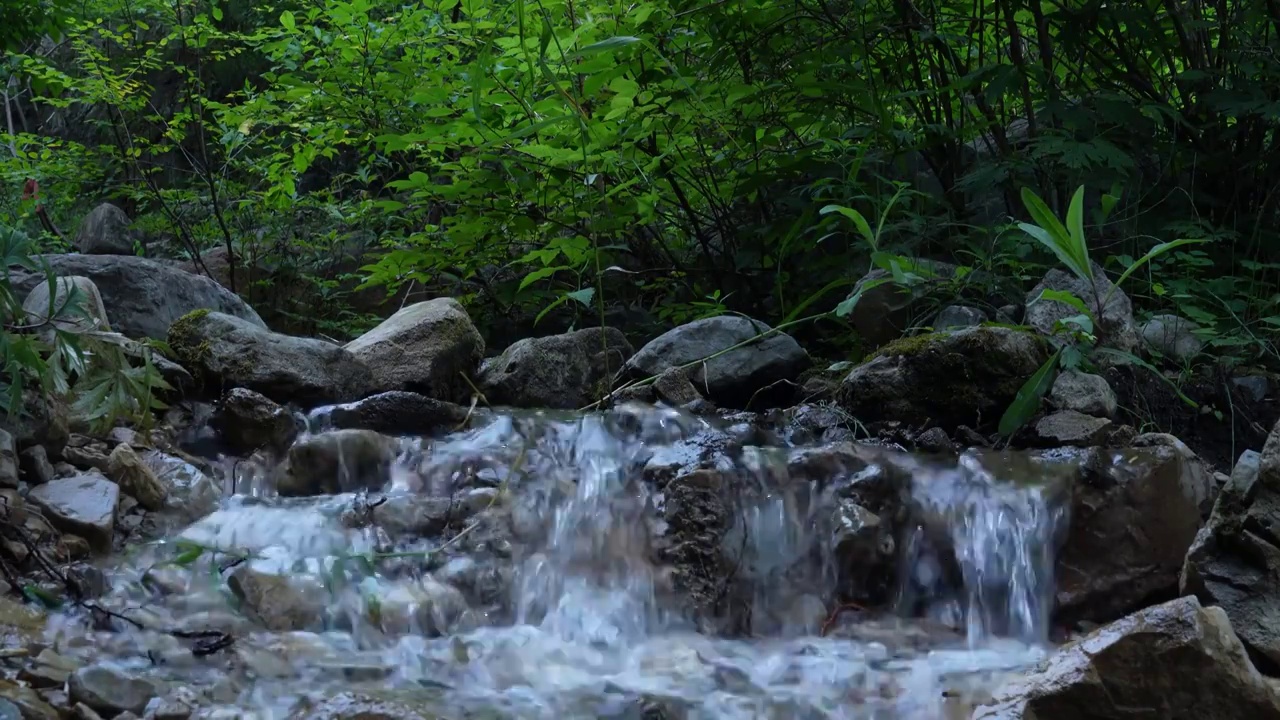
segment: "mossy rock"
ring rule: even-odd
[[[914,425],[933,424],[951,428],[961,424],[978,427],[996,423],[1026,380],[1037,371],[1051,353],[1048,343],[1034,333],[1003,327],[984,326],[924,334],[894,341],[877,350],[867,361],[852,370],[841,382],[837,397],[839,404],[862,421],[897,420]]]

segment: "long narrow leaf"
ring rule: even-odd
[[[1023,203],[1041,231],[1037,233],[1029,229],[1035,226],[1020,222],[1019,227],[1047,247],[1074,273],[1080,278],[1092,283],[1093,279],[1092,265],[1089,261],[1087,247],[1077,247],[1067,230],[1040,198],[1029,188],[1023,187],[1021,192]]]
[[[1147,253],[1129,266],[1115,282],[1107,294],[1100,309],[1105,307],[1110,298],[1129,276],[1152,260],[1167,252],[1183,245],[1204,243],[1208,241],[1201,239],[1187,239],[1183,238],[1160,244],[1154,247]]]
[[[1073,254],[1079,254],[1081,248],[1086,249],[1084,259],[1087,260],[1087,249],[1083,223],[1083,208],[1084,186],[1082,185],[1077,188],[1070,202],[1067,215],[1067,227],[1073,246]]]
[[[1060,347],[1020,388],[1015,398],[1002,416],[998,428],[999,434],[1005,437],[1011,436],[1025,425],[1039,409],[1040,401],[1048,391],[1056,377],[1062,351]]]

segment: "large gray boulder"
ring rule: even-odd
[[[102,203],[93,209],[83,220],[73,241],[80,253],[96,255],[115,255],[130,256],[134,255],[133,235],[129,227],[131,222],[127,214],[119,207],[110,203]]]
[[[509,347],[498,357],[486,360],[480,368],[478,385],[490,403],[520,407],[539,407],[565,409],[580,408],[607,395],[612,376],[634,352],[623,333],[615,328],[589,328],[565,334],[520,340]]]
[[[235,316],[257,327],[266,328],[258,314],[240,298],[208,278],[187,273],[169,264],[136,256],[62,254],[38,256],[59,276],[81,276],[90,279],[100,292],[110,326],[127,337],[164,339],[172,323],[192,311],[204,309]],[[15,292],[28,293],[46,280],[42,274],[13,272]]]
[[[637,379],[657,376],[672,368],[690,364],[688,375],[696,388],[714,402],[729,407],[745,407],[756,393],[780,381],[793,380],[812,363],[809,356],[793,338],[783,332],[768,332],[773,329],[763,322],[737,315],[721,315],[688,323],[675,328],[650,341],[628,360],[624,368],[626,376]],[[769,333],[750,343],[725,352],[729,348],[750,341],[765,333]]]
[[[196,311],[174,322],[168,334],[168,343],[182,364],[204,381],[207,389],[248,388],[280,403],[295,402],[307,407],[356,400],[368,394],[369,369],[348,351],[339,346],[321,340],[296,337],[272,332],[241,318],[216,312]]]
[[[89,330],[110,331],[104,302],[97,286],[91,279],[83,276],[64,276],[55,278],[52,289],[47,279],[41,280],[28,294],[22,303],[30,324],[50,322],[54,326],[65,331],[74,332]],[[74,293],[79,293],[81,314],[71,312],[68,306]]]
[[[380,392],[396,390],[415,392],[440,400],[462,402],[470,396],[468,379],[474,375],[484,353],[483,338],[459,302],[451,298],[438,298],[404,307],[379,325],[346,345],[345,349],[365,364],[370,372],[373,391]]]

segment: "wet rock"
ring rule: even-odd
[[[902,287],[893,282],[884,282],[892,277],[884,269],[875,269],[860,279],[851,291],[847,299],[860,294],[860,298],[848,317],[866,348],[874,348],[899,338],[917,321],[927,308],[923,307],[921,301],[938,281],[931,278],[911,288]],[[936,275],[940,281],[954,276],[956,268],[953,264],[922,259],[919,263],[928,274]]]
[[[658,399],[674,407],[682,408],[704,400],[702,396],[692,382],[686,369],[678,368],[671,368],[660,374],[653,384],[654,391]]]
[[[224,440],[233,450],[243,454],[249,454],[264,448],[273,452],[283,451],[297,436],[298,428],[292,413],[258,392],[244,388],[233,388],[224,394],[213,419],[214,424]]]
[[[186,687],[179,687],[163,697],[159,703],[146,713],[146,720],[188,720],[200,704],[200,700],[195,691]]]
[[[608,394],[612,377],[633,354],[633,348],[620,330],[608,328],[590,328],[553,336],[523,339],[510,346],[499,356],[485,361],[479,369],[478,385],[491,404],[539,408],[576,409],[596,401]]]
[[[439,535],[452,523],[460,522],[469,514],[467,506],[450,498],[411,494],[397,494],[387,496],[384,501],[374,508],[374,522],[394,539],[409,537],[431,537]]]
[[[46,647],[37,656],[32,664],[19,671],[18,678],[36,688],[42,688],[63,687],[73,673],[81,667],[81,663],[62,656]]]
[[[893,577],[897,554],[893,527],[878,516],[850,499],[842,498],[837,501],[832,512],[830,550],[836,560],[842,597],[851,597],[866,601],[883,595],[886,578]]]
[[[404,391],[389,391],[374,395],[356,402],[335,406],[330,410],[329,419],[333,426],[340,429],[363,429],[391,435],[430,435],[459,429],[468,418],[469,412],[467,408],[452,403],[434,399],[417,393]]]
[[[448,634],[467,608],[466,600],[459,590],[430,576],[426,576],[416,583],[394,585],[385,592],[375,594],[376,602],[371,609],[376,608],[373,619],[383,632],[395,635],[412,634],[430,637],[438,637]]]
[[[1095,282],[1091,284],[1075,275],[1055,268],[1048,271],[1044,279],[1026,294],[1025,323],[1046,335],[1053,335],[1057,321],[1081,314],[1079,309],[1058,301],[1039,299],[1044,290],[1068,291],[1085,303],[1097,320],[1095,331],[1100,344],[1128,352],[1134,351],[1138,343],[1138,332],[1135,326],[1131,301],[1124,291],[1114,287],[1102,268],[1094,262],[1093,271]],[[1105,308],[1099,308],[1101,301],[1110,294]]]
[[[339,346],[317,339],[295,337],[269,331],[247,320],[217,312],[197,311],[182,317],[169,328],[168,342],[182,364],[202,379],[208,388],[241,387],[256,391],[278,402],[297,402],[304,405],[315,405],[356,400],[368,393],[370,369],[350,352]]]
[[[1198,355],[1204,346],[1204,342],[1194,333],[1200,327],[1191,321],[1176,315],[1164,314],[1154,316],[1141,326],[1140,332],[1144,343],[1150,349],[1178,362],[1186,362]]]
[[[83,703],[98,712],[113,716],[126,712],[141,713],[156,694],[156,687],[149,681],[135,677],[113,667],[98,664],[81,668],[71,675],[68,685],[71,699]]]
[[[7,680],[0,680],[0,699],[17,707],[23,720],[62,720],[61,714],[34,690],[17,684]]]
[[[1202,607],[1194,597],[1184,597],[1148,608],[1099,629],[1061,648],[1035,671],[998,689],[992,702],[974,712],[973,720],[1128,720],[1140,715],[1170,720],[1203,720],[1209,718],[1280,718],[1280,695],[1250,662],[1225,613],[1218,607]]]
[[[794,339],[784,333],[775,332],[742,347],[715,355],[771,330],[767,324],[737,315],[724,315],[694,321],[670,330],[646,344],[627,363],[623,371],[628,378],[640,379],[658,375],[674,367],[697,363],[688,369],[691,381],[709,400],[726,407],[743,408],[756,397],[753,407],[764,402],[763,395],[757,395],[780,381],[792,381],[812,363],[807,354]]]
[[[1231,620],[1236,632],[1248,649],[1274,666],[1280,665],[1280,423],[1269,436],[1256,466],[1245,462],[1238,463],[1229,482],[1219,494],[1208,522],[1199,532],[1186,557],[1181,586],[1181,592],[1195,594],[1203,603],[1221,606]]]
[[[1201,510],[1202,517],[1207,519],[1211,512],[1217,493],[1217,484],[1213,478],[1212,469],[1188,446],[1175,436],[1167,433],[1143,433],[1133,437],[1127,444],[1133,447],[1168,447],[1177,452],[1184,462],[1184,474],[1185,486],[1194,493]]]
[[[19,454],[19,463],[22,478],[30,485],[38,485],[52,480],[56,475],[54,468],[48,457],[47,452],[43,446],[36,445],[25,449]]]
[[[1111,420],[1088,415],[1072,410],[1060,410],[1041,418],[1036,424],[1034,430],[1039,442],[1048,446],[1066,446],[1087,447],[1101,444],[1107,436],[1112,424]]]
[[[51,287],[47,279],[41,281],[27,294],[22,306],[30,324],[35,325],[49,324],[48,330],[41,333],[46,340],[51,339],[53,327],[70,332],[81,332],[90,330],[107,331],[111,330],[101,293],[91,279],[83,276],[56,277],[51,299]],[[74,293],[78,294],[80,313],[67,309]],[[51,301],[53,313],[49,314]]]
[[[740,621],[733,618],[723,619],[720,605],[723,594],[725,570],[738,558],[726,557],[722,550],[724,538],[732,523],[732,509],[725,495],[725,480],[719,471],[707,469],[692,472],[673,479],[663,490],[662,515],[668,527],[656,555],[660,561],[671,566],[673,587],[680,594],[687,610],[704,631],[715,630],[721,622],[734,623]]]
[[[1200,503],[1209,491],[1210,479],[1172,447],[1152,447],[1126,450],[1087,450],[1078,455],[1049,452],[1043,457],[1079,464],[1082,475],[1074,485],[1068,534],[1059,554],[1056,571],[1058,616],[1064,621],[1087,620],[1107,622],[1153,598],[1175,592],[1183,557],[1193,541],[1201,522]]]
[[[102,476],[90,474],[55,480],[32,488],[27,497],[28,501],[42,508],[47,518],[58,529],[79,535],[90,541],[96,551],[104,551],[110,548],[115,519],[116,508],[120,499],[120,487]]]
[[[327,594],[323,587],[304,576],[291,576],[264,572],[249,566],[241,566],[234,571],[228,580],[228,587],[242,603],[247,613],[268,630],[279,632],[314,629],[322,626]]]
[[[79,252],[88,255],[135,255],[133,234],[130,230],[131,221],[125,211],[111,203],[103,203],[96,206],[83,220],[78,229],[73,242]]]
[[[0,699],[0,720],[23,720],[22,714],[20,708],[13,703],[7,700]]]
[[[0,428],[0,487],[17,488],[19,483],[19,466],[17,445],[13,435]]]
[[[941,310],[933,322],[933,327],[937,330],[955,329],[980,325],[988,320],[987,314],[980,309],[965,305],[948,305]]]
[[[396,451],[396,442],[392,439],[375,432],[364,430],[335,430],[303,438],[290,447],[285,465],[277,477],[277,490],[281,496],[306,496],[347,492],[359,489],[380,489],[389,478],[389,468]]]
[[[461,304],[452,298],[438,298],[404,307],[372,330],[347,344],[344,348],[369,368],[372,380],[371,389],[376,392],[395,390],[417,392],[433,398],[453,402],[465,402],[472,391],[463,376],[473,377],[484,353],[484,341]]]
[[[998,419],[1012,401],[1023,383],[1041,366],[1049,354],[1046,345],[1034,334],[1001,327],[979,327],[910,337],[884,346],[868,361],[854,368],[842,381],[837,399],[841,406],[860,421],[895,420],[918,425],[933,423],[948,429],[960,424],[977,425]]]
[[[436,720],[436,714],[432,712],[421,712],[411,707],[397,702],[382,700],[359,694],[348,692],[342,692],[325,700],[313,708],[297,710],[289,720]]]
[[[31,645],[39,641],[48,623],[47,614],[33,606],[27,605],[9,597],[0,596],[0,635],[8,646]]]
[[[1067,370],[1059,374],[1052,387],[1049,400],[1058,408],[1098,417],[1113,418],[1118,408],[1117,398],[1114,391],[1106,379],[1098,375],[1086,373],[1076,370]]]
[[[153,471],[130,445],[121,442],[111,453],[108,459],[108,476],[117,483],[124,492],[136,499],[146,509],[156,511],[164,508],[168,494],[168,490]]]
[[[236,316],[259,328],[266,328],[257,313],[237,296],[206,277],[195,275],[159,261],[128,255],[102,255],[66,254],[39,256],[60,276],[81,276],[89,278],[100,291],[112,328],[127,337],[165,339],[171,325],[186,314],[202,309]],[[20,274],[14,273],[14,291],[26,293],[46,279],[39,273]]]
[[[830,405],[802,404],[779,412],[774,415],[775,430],[784,441],[797,446],[832,443],[851,440],[854,436],[850,417],[838,408]]]
[[[917,450],[928,453],[945,454],[956,452],[956,445],[943,429],[935,426],[927,429],[916,436],[915,443]]]

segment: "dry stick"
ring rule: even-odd
[[[781,332],[786,329],[803,323],[813,321],[832,314],[828,311],[788,321],[736,344],[696,360],[677,366],[672,369],[687,369],[707,362],[735,350],[752,344],[770,335]],[[611,392],[602,399],[583,407],[578,411],[586,411],[596,409],[612,398],[618,393],[633,388],[651,384],[657,380],[661,374],[656,374],[627,384]]]

